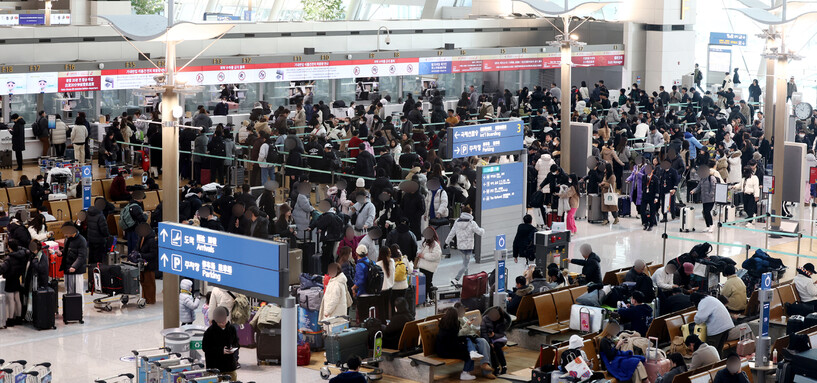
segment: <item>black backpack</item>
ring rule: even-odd
[[[39,137],[42,133],[38,122],[34,122],[31,126],[33,135],[36,137]]]
[[[377,265],[370,260],[367,262],[365,262],[366,268],[366,290],[367,294],[380,294],[382,290],[382,287],[384,279],[384,273],[381,267]]]
[[[192,206],[189,200],[186,199],[179,202],[179,219],[183,221],[191,219],[193,217]]]
[[[268,140],[267,145],[268,143],[268,149],[266,158],[266,162],[270,163],[281,164],[283,160],[283,157],[275,144],[273,140]]]

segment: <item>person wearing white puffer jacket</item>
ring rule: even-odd
[[[537,170],[537,185],[541,185],[547,175],[550,171],[551,167],[555,162],[550,154],[544,152],[537,161],[535,165],[535,169]]]
[[[474,252],[475,240],[474,235],[484,236],[485,230],[478,225],[471,214],[472,210],[469,206],[463,206],[461,215],[455,222],[450,232],[445,241],[445,244],[450,246],[455,237],[457,241],[457,249],[462,253],[463,261],[462,267],[458,272],[454,280],[459,281],[462,276],[467,274],[470,261]]]
[[[327,284],[323,299],[322,299],[318,317],[323,320],[335,317],[344,316],[348,315],[348,309],[352,303],[352,298],[347,287],[347,279],[340,266],[336,263],[332,263],[328,265],[328,274],[331,278]]]
[[[196,316],[195,312],[199,308],[200,302],[200,298],[194,296],[192,291],[193,283],[190,279],[183,279],[180,283],[179,306],[179,320],[182,325],[187,325],[195,323]]]
[[[729,167],[727,179],[727,184],[735,184],[741,182],[742,178],[742,169],[741,158],[742,152],[739,150],[737,150],[732,152],[727,160]]]

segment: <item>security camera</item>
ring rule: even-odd
[[[153,77],[154,81],[158,84],[163,84],[165,81],[165,76],[164,74],[160,74]]]
[[[385,43],[388,45],[390,45],[391,41],[390,36],[387,35],[385,39]]]

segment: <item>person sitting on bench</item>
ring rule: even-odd
[[[467,381],[476,379],[476,377],[468,372],[474,371],[474,361],[484,360],[485,356],[477,351],[475,343],[471,341],[467,337],[459,335],[460,329],[460,323],[456,308],[450,307],[444,313],[439,323],[439,331],[436,339],[435,348],[437,356],[441,358],[454,359],[459,359],[465,361],[464,366],[460,376],[460,380]]]

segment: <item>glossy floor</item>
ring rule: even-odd
[[[158,280],[158,303],[141,310],[132,305],[109,312],[99,312],[93,309],[90,297],[86,297],[85,323],[65,325],[58,319],[56,331],[37,331],[26,325],[0,330],[0,358],[8,360],[23,359],[31,363],[46,362],[53,363],[54,383],[86,383],[102,377],[133,371],[133,363],[129,358],[131,350],[161,346],[161,282]],[[642,230],[638,218],[621,218],[621,224],[604,226],[589,224],[585,221],[578,221],[579,232],[570,245],[569,257],[577,257],[580,244],[589,243],[601,258],[603,270],[629,266],[638,258],[654,262],[661,262],[690,249],[696,242],[669,238],[666,242],[661,238],[665,227],[648,232]],[[744,228],[722,228],[720,242],[739,245],[734,247],[721,246],[719,254],[733,257],[740,264],[747,253],[741,246],[748,245],[765,247],[765,235]],[[239,376],[241,381],[280,382],[280,368],[256,366],[254,350],[247,350],[241,353]],[[462,264],[457,252],[450,258],[444,260],[434,278],[434,285],[448,284]],[[667,232],[671,237],[715,241],[717,233],[680,233],[678,219],[666,224]],[[790,238],[769,239],[769,247],[791,252],[796,251],[796,240]],[[322,382],[313,365],[308,368],[298,367],[298,382]],[[515,263],[511,260],[509,264],[510,280],[521,273],[525,262]],[[493,262],[478,264],[471,262],[469,272],[488,271],[494,267]],[[809,240],[805,239],[801,243],[801,254],[815,256],[809,250]],[[781,256],[792,271],[795,262],[794,257]],[[809,222],[800,221],[802,233],[810,233]],[[533,356],[519,362],[523,366],[533,364]],[[698,212],[696,228],[703,229],[703,221]],[[428,315],[430,308],[417,310],[419,315]],[[385,376],[383,382],[399,381]],[[199,313],[197,323],[204,324]],[[808,219],[811,213],[807,212],[802,215]],[[571,270],[579,271],[579,267],[571,266]],[[789,272],[786,277],[791,278],[794,272]]]

